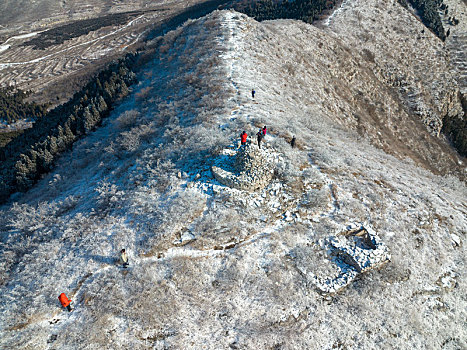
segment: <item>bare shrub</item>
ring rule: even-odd
[[[203,215],[202,220],[197,223],[194,228],[194,232],[201,237],[198,238],[202,244],[207,244],[211,245],[216,244],[224,244],[236,237],[238,238],[255,232],[248,232],[243,225],[243,229],[239,230],[236,225],[232,225],[231,223],[241,223],[244,218],[236,211],[221,209],[217,210],[211,210],[208,214]]]
[[[199,85],[201,81],[201,77],[193,72],[189,72],[191,73],[187,73],[184,78],[187,84],[192,85]]]
[[[177,171],[176,172],[175,164],[170,159],[163,161],[158,160],[154,163],[149,170],[150,173],[153,177],[155,181],[153,182],[154,188],[160,192],[164,192],[171,187],[172,183],[177,181],[176,175]]]
[[[284,66],[284,70],[291,76],[295,76],[296,71],[295,64],[290,63],[286,63]]]
[[[219,21],[215,19],[209,19],[204,22],[204,26],[210,31],[214,29],[215,27],[219,26]]]
[[[116,124],[118,128],[123,130],[135,125],[135,124],[137,120],[141,115],[142,114],[138,111],[133,109],[134,110],[130,110],[126,111],[119,116],[115,121]]]
[[[186,37],[182,36],[178,38],[176,42],[176,43],[178,46],[182,46],[186,44],[187,42],[187,41]]]
[[[329,202],[330,200],[329,191],[324,187],[317,189],[311,189],[305,192],[300,200],[300,205],[305,208],[309,209],[324,210]]]
[[[107,208],[120,201],[124,194],[124,191],[119,190],[117,186],[108,182],[104,180],[99,183],[99,185],[96,189],[96,192],[98,192],[98,202],[101,207]]]
[[[130,131],[122,133],[118,140],[119,145],[122,149],[130,152],[134,152],[139,148],[142,141],[146,141],[153,135],[155,131],[150,123],[150,125],[142,125],[132,128]]]
[[[150,86],[149,86],[142,88],[140,91],[135,93],[135,99],[138,101],[142,101],[146,100],[149,96],[152,90],[152,87]]]
[[[162,54],[164,54],[168,52],[170,48],[170,45],[166,43],[167,44],[160,45],[159,48],[159,52]]]
[[[363,49],[362,52],[362,56],[366,58],[369,61],[373,63],[375,63],[375,57],[374,53],[370,51],[367,49]]]
[[[41,202],[34,206],[14,203],[7,214],[3,218],[0,228],[2,235],[2,240],[0,244],[2,251],[0,255],[0,285],[8,280],[9,274],[13,266],[21,261],[26,262],[25,256],[43,243],[48,241],[60,231],[57,229],[63,225],[58,215],[59,204],[54,203]]]
[[[190,229],[193,222],[199,217],[205,209],[206,197],[202,194],[195,190],[188,189],[184,191],[180,191],[176,194],[164,200],[159,201],[154,212],[148,214],[147,210],[143,215],[147,218],[149,214],[152,222],[148,223],[148,230],[151,231],[151,238],[142,241],[145,250],[150,249],[148,254],[154,254],[157,250],[166,248],[171,245],[174,239],[180,239],[182,233]],[[175,187],[179,181],[176,176],[171,176],[166,178],[158,179],[157,183],[161,185],[161,181],[165,181],[166,187],[158,189],[164,190]]]
[[[206,127],[203,125],[196,126],[189,129],[187,134],[185,134],[184,149],[186,150],[184,153],[184,158],[196,159],[201,157],[212,156],[216,156],[230,141],[229,134],[221,131],[216,132],[211,129]],[[205,116],[197,116],[202,119],[210,117],[207,115]]]
[[[16,261],[16,253],[12,250],[6,249],[2,249],[3,253],[2,254],[2,258],[0,261],[0,286],[1,286],[6,283],[6,282],[9,278],[9,274],[12,267]]]

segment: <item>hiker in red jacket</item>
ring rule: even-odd
[[[263,138],[264,137],[265,137],[267,132],[267,128],[265,125],[262,129]]]
[[[243,133],[239,136],[241,136],[241,145],[245,145],[247,141],[247,136],[248,136],[246,132],[244,130]]]
[[[70,305],[72,300],[68,299],[65,293],[61,293],[59,297],[58,298],[63,307],[66,307],[69,312],[73,311],[72,310]]]

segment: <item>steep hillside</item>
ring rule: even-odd
[[[467,154],[467,61],[467,3],[454,0],[444,1],[448,7],[443,18],[443,24],[450,34],[446,41],[446,47],[450,57],[450,70],[455,77],[459,86],[464,114],[453,118],[445,118],[444,123],[444,128],[443,132],[448,135],[455,146],[463,155]]]
[[[465,1],[449,0],[444,0],[448,8],[443,17],[443,25],[446,27],[450,34],[446,41],[446,45],[450,56],[451,69],[456,77],[462,94],[467,97],[467,71],[466,67],[467,63],[467,4]]]
[[[375,74],[377,60],[360,49],[358,40],[337,33],[337,23],[352,29],[352,20],[336,14],[331,28],[319,28],[290,19],[259,23],[234,11],[219,11],[187,24],[153,41],[158,53],[141,74],[138,85],[97,131],[81,141],[61,159],[56,169],[26,194],[16,194],[0,211],[0,347],[24,349],[340,349],[404,348],[419,349],[458,349],[467,346],[465,243],[467,227],[466,184],[449,172],[462,175],[461,160],[444,144],[429,132],[400,96]],[[273,179],[258,191],[229,188],[213,178],[212,165],[228,169],[243,129],[250,135],[249,155],[273,173]],[[126,270],[114,264],[121,247],[129,252],[130,268]],[[72,314],[61,308],[57,296],[63,291],[74,301]],[[269,130],[260,151],[256,146],[254,134],[265,124]],[[370,238],[361,242],[356,235],[365,230]],[[385,254],[382,260],[375,259],[380,247]],[[376,10],[386,6],[374,0]],[[296,148],[288,143],[296,135]],[[251,169],[250,176],[258,175],[258,169]]]
[[[463,113],[460,96],[459,82],[455,79],[458,75],[451,65],[449,52],[446,48],[445,43],[424,27],[411,12],[399,5],[397,1],[363,1],[356,0],[346,2],[336,17],[330,20],[329,29],[337,34],[343,41],[352,43],[365,59],[365,65],[383,82],[392,86],[404,102],[410,113],[418,116],[433,134],[439,135],[443,125],[443,118],[462,118]],[[465,4],[459,3],[461,7],[465,8]]]

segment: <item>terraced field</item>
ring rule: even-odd
[[[141,46],[142,40],[151,29],[181,12],[188,7],[207,2],[198,0],[182,1],[178,0],[168,1],[97,1],[91,6],[88,1],[71,1],[51,2],[43,0],[41,9],[37,11],[35,21],[32,3],[23,0],[24,10],[17,13],[12,6],[12,2],[7,1],[0,5],[0,13],[4,13],[0,20],[0,34],[2,39],[0,43],[0,86],[15,85],[21,89],[34,91],[33,98],[40,101],[64,102],[78,89],[86,83],[87,77],[92,75],[107,62]],[[48,9],[49,17],[43,17],[44,9]],[[86,26],[92,31],[86,30]]]
[[[11,46],[3,51],[0,55],[0,68],[2,73],[0,77],[0,84],[7,85],[12,83],[24,89],[31,89],[39,93],[44,90],[54,91],[53,85],[58,84],[61,89],[68,90],[61,81],[71,74],[83,71],[82,73],[93,71],[99,67],[110,58],[117,56],[127,49],[135,46],[145,30],[144,26],[155,13],[142,15],[124,25],[116,27],[105,27],[65,42],[61,45],[55,45],[45,50],[38,50],[30,46],[22,46],[26,39],[16,39],[11,42]],[[66,98],[65,95],[58,98]]]

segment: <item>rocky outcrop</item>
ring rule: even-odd
[[[215,164],[212,168],[212,172],[217,181],[227,186],[241,190],[253,191],[262,189],[268,185],[272,179],[273,175],[273,157],[270,150],[260,149],[255,145],[248,143],[235,150],[229,149],[224,150],[223,154],[220,158],[216,160]]]
[[[453,145],[458,151],[462,156],[467,157],[467,102],[466,95],[459,94],[462,103],[463,111],[458,114],[453,116],[448,114],[444,117],[443,122],[443,128],[442,130],[449,139]]]

